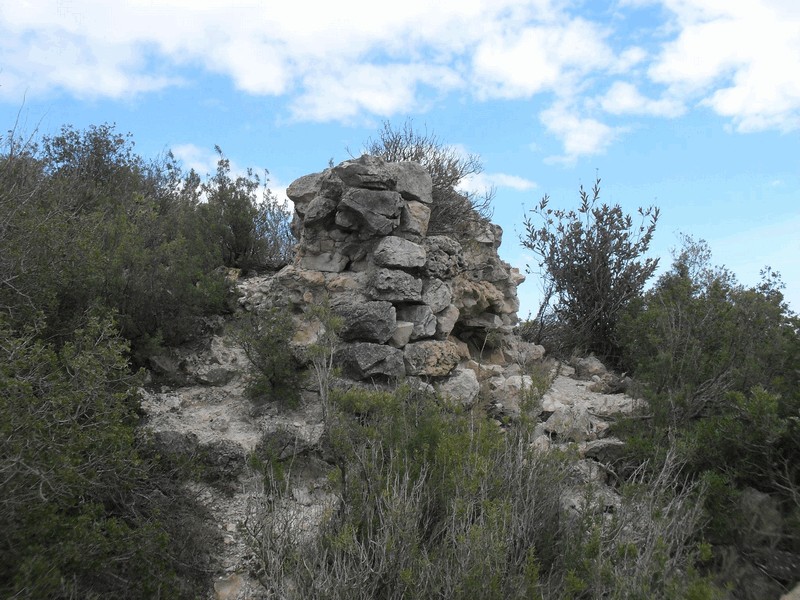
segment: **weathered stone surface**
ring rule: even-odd
[[[383,344],[391,338],[396,329],[396,310],[390,302],[378,301],[359,303],[345,301],[338,303],[334,303],[333,308],[336,313],[341,316],[344,324],[340,335],[344,341],[363,341]]]
[[[408,268],[422,267],[426,261],[426,256],[424,248],[410,241],[394,236],[390,236],[382,239],[375,248],[373,255],[373,259],[376,265],[385,267]]]
[[[332,170],[348,186],[373,190],[395,190],[397,183],[397,174],[402,170],[394,167],[377,157],[367,155],[363,155],[357,159],[343,162]]]
[[[286,190],[286,195],[293,201],[295,208],[301,215],[305,215],[305,207],[317,194],[320,190],[323,173],[313,173],[299,178],[290,184]]]
[[[527,365],[542,359],[545,353],[545,347],[520,340],[517,338],[511,338],[508,343],[503,349],[507,362],[522,365]]]
[[[448,378],[437,384],[436,388],[443,396],[452,400],[460,402],[466,405],[471,405],[479,395],[480,387],[475,371],[463,366],[457,366],[451,373]]]
[[[463,325],[466,327],[490,331],[501,329],[503,325],[502,319],[496,314],[484,312],[479,315],[467,318],[462,320]]]
[[[599,376],[601,377],[606,374],[607,370],[600,360],[593,356],[582,358],[575,363],[575,373],[578,378],[586,380],[590,379],[594,376]]]
[[[311,271],[330,272],[337,273],[345,270],[349,262],[349,258],[337,252],[325,252],[318,254],[304,254],[299,260],[299,265],[304,269]]]
[[[385,167],[393,176],[396,182],[395,188],[407,201],[415,201],[427,204],[432,204],[432,179],[430,174],[423,166],[418,163],[406,161],[399,162],[385,163]]]
[[[449,336],[458,320],[460,312],[455,306],[451,304],[442,311],[436,314],[437,321],[436,332],[436,337],[440,339],[445,339]]]
[[[343,345],[335,354],[335,361],[342,367],[343,373],[347,376],[357,380],[361,380],[376,376],[391,377],[402,377],[405,373],[403,351],[387,345],[363,342]]]
[[[438,313],[444,310],[451,304],[453,295],[450,286],[444,282],[438,279],[428,279],[423,283],[422,298],[423,303],[429,306],[434,313]]]
[[[427,255],[427,260],[425,266],[426,276],[442,279],[449,279],[455,277],[464,267],[462,255],[462,247],[457,241],[447,236],[428,236],[423,242]]]
[[[429,207],[420,202],[412,201],[408,201],[402,209],[401,214],[400,227],[400,231],[411,236],[420,237],[424,237],[427,232],[431,211]]]
[[[389,344],[397,348],[402,348],[407,345],[411,338],[415,323],[406,321],[397,321],[395,330],[389,341]]]
[[[316,195],[304,208],[305,212],[304,219],[304,226],[307,227],[320,223],[333,216],[336,210],[337,204],[335,200],[323,195]]]
[[[379,236],[389,235],[400,223],[400,210],[403,204],[401,195],[391,191],[356,189],[351,188],[345,192],[338,205],[335,221],[337,226],[347,230],[358,231],[363,234]]]
[[[405,347],[404,355],[406,370],[409,375],[446,376],[459,362],[458,346],[449,341],[426,340],[409,344]]]
[[[413,329],[410,339],[413,340],[432,337],[436,332],[437,320],[428,306],[424,305],[412,305],[399,307],[397,313],[399,319],[413,323]]]
[[[368,294],[373,299],[394,302],[418,302],[421,300],[422,280],[402,271],[382,268],[377,270],[371,279]]]
[[[496,286],[486,281],[474,281],[462,276],[458,276],[453,283],[454,304],[462,311],[462,318],[477,316],[488,311],[499,315],[504,303],[504,295]]]

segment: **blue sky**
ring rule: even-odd
[[[386,119],[399,126],[407,119],[462,151],[480,155],[485,172],[465,184],[473,189],[496,186],[494,220],[505,230],[501,256],[521,269],[535,261],[518,244],[524,214],[546,193],[555,207],[576,207],[578,187],[602,178],[602,199],[633,212],[640,206],[659,205],[662,215],[651,251],[667,267],[680,231],[708,241],[716,264],[724,264],[748,284],[756,283],[765,264],[782,273],[791,307],[800,311],[800,4],[795,0],[656,0],[586,1],[534,0],[274,1],[214,2],[207,0],[0,0],[0,132],[13,128],[19,114],[19,130],[55,134],[64,123],[79,128],[108,122],[133,135],[138,152],[149,157],[171,149],[186,167],[209,173],[214,167],[214,145],[220,146],[236,168],[269,169],[272,189],[280,193],[293,179],[356,155]],[[521,316],[536,308],[540,287],[533,273],[520,288]]]

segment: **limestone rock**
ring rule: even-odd
[[[395,268],[411,268],[422,267],[426,261],[426,256],[424,248],[412,242],[396,236],[390,236],[382,239],[374,250],[373,259],[376,265],[384,267]]]
[[[395,330],[389,342],[390,345],[397,348],[402,348],[407,345],[411,338],[414,328],[414,323],[406,321],[397,321]]]
[[[376,301],[360,303],[348,301],[334,304],[333,309],[343,319],[343,328],[340,334],[343,341],[364,341],[382,344],[391,338],[395,331],[396,325],[396,310],[390,302],[382,301]]]
[[[410,202],[418,202],[426,204],[432,204],[432,179],[430,173],[418,163],[408,161],[398,162],[386,163],[385,167],[389,173],[393,176],[396,182],[395,188],[404,198]]]
[[[437,321],[436,328],[436,337],[439,339],[447,339],[454,327],[459,317],[460,311],[452,304],[442,311],[436,314]]]
[[[449,285],[439,279],[432,278],[425,281],[423,285],[422,294],[422,302],[430,307],[433,313],[439,313],[446,309],[451,304],[453,296],[452,291]]]
[[[410,340],[415,340],[432,337],[436,332],[437,320],[430,308],[425,305],[412,305],[408,306],[403,306],[397,309],[397,314],[399,319],[413,323],[413,328]]]
[[[415,237],[424,237],[427,232],[431,211],[429,207],[421,202],[410,201],[401,209],[400,230],[404,235]]]
[[[287,196],[293,201],[295,208],[301,215],[305,215],[305,206],[316,196],[320,189],[323,176],[323,173],[315,173],[300,177],[289,185],[286,190]]]
[[[332,170],[347,186],[374,190],[394,190],[397,183],[396,174],[398,170],[379,158],[363,154],[360,158],[344,162]]]
[[[397,349],[387,345],[362,342],[363,343],[346,344],[336,351],[335,360],[342,368],[345,375],[357,380],[361,380],[376,376],[389,377],[402,377],[405,373],[403,352]]]
[[[593,356],[589,356],[578,360],[575,364],[575,374],[580,379],[586,380],[590,379],[594,376],[599,376],[601,377],[606,374],[607,370],[606,368],[600,360]]]
[[[457,346],[449,341],[426,340],[408,344],[404,350],[404,356],[406,371],[409,375],[432,376],[446,376],[458,364],[460,359]]]
[[[382,268],[377,270],[371,279],[368,294],[373,300],[384,300],[392,302],[417,302],[421,301],[422,280],[402,271]]]
[[[336,252],[325,252],[318,254],[303,254],[299,260],[299,265],[306,270],[326,272],[341,272],[345,270],[349,262],[348,257]]]
[[[473,404],[479,393],[480,387],[477,377],[474,371],[464,366],[459,365],[451,373],[449,377],[436,385],[436,389],[445,397],[468,406]]]
[[[396,192],[381,190],[351,189],[345,192],[339,204],[335,219],[336,225],[346,230],[357,231],[362,235],[373,236],[382,236],[389,235],[400,223],[400,210],[403,204],[402,197]]]
[[[442,279],[449,279],[454,277],[463,269],[462,249],[461,245],[455,240],[447,236],[430,236],[424,239],[423,245],[426,249],[427,259],[425,266],[425,271],[427,276]]]

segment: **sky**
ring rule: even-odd
[[[435,134],[445,144],[481,158],[484,171],[463,184],[469,190],[496,189],[493,220],[505,230],[500,256],[530,275],[519,290],[522,317],[536,311],[541,293],[536,258],[520,244],[523,219],[546,193],[553,208],[577,208],[579,188],[601,179],[601,200],[635,214],[638,207],[659,206],[661,214],[650,252],[666,269],[683,233],[709,242],[715,264],[727,267],[746,285],[758,284],[760,269],[768,265],[782,274],[786,298],[795,312],[800,311],[800,3],[796,0],[405,0],[391,3],[378,0],[255,0],[236,2],[197,0],[0,0],[0,132],[56,134],[64,124],[80,129],[112,122],[120,133],[130,132],[140,155],[154,157],[171,150],[184,166],[204,174],[214,171],[217,144],[237,169],[269,170],[270,188],[280,195],[294,179],[356,156],[387,121],[397,128],[409,119],[415,129]]]

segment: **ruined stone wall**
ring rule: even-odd
[[[432,178],[420,164],[410,162],[388,163],[376,157],[365,156],[301,178],[292,183],[286,192],[295,204],[294,230],[299,239],[296,261],[274,276],[266,293],[270,303],[282,303],[298,314],[306,307],[327,297],[333,310],[343,317],[342,345],[336,355],[346,377],[357,380],[396,378],[404,376],[432,378],[447,388],[446,376],[465,384],[477,394],[477,361],[501,365],[537,358],[541,349],[524,344],[509,334],[517,320],[517,287],[525,278],[496,254],[502,237],[501,227],[477,219],[461,240],[450,236],[426,236],[432,200]],[[300,337],[313,338],[313,332],[299,332]]]

